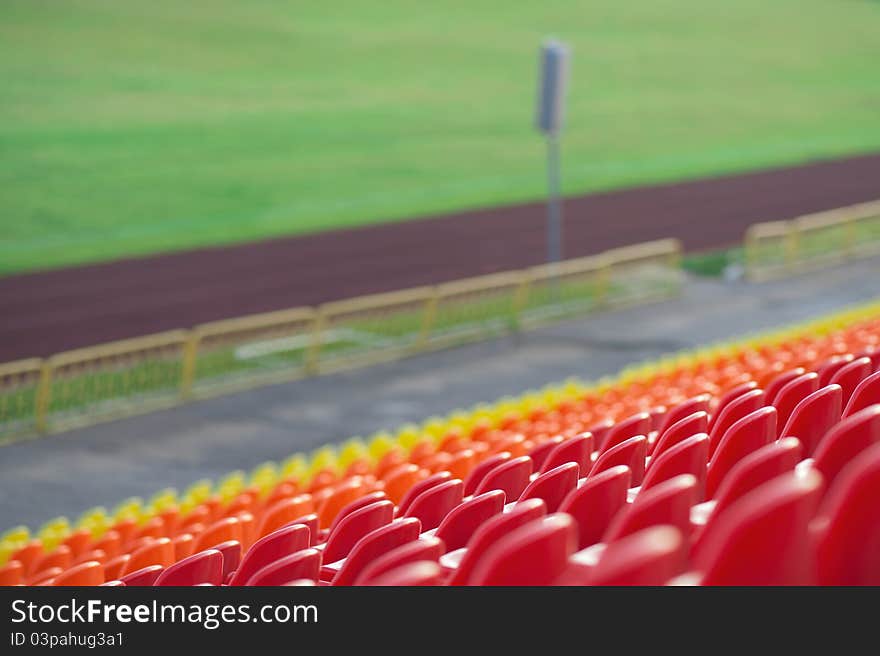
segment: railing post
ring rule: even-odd
[[[323,340],[323,334],[325,323],[325,313],[322,305],[317,310],[312,322],[312,336],[306,356],[305,366],[305,370],[308,375],[314,375],[318,373],[319,358]]]
[[[426,300],[424,305],[419,335],[416,344],[416,352],[423,352],[427,347],[429,338],[435,322],[439,297],[438,288],[434,285],[431,289],[430,296]]]
[[[191,330],[188,335],[184,345],[180,385],[180,395],[182,399],[189,399],[192,395],[192,391],[196,370],[198,352],[201,339],[201,335],[198,330]]]
[[[48,412],[51,399],[51,389],[53,369],[51,359],[43,360],[40,370],[40,374],[35,402],[35,427],[38,432],[43,433],[47,431],[48,425]]]

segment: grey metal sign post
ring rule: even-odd
[[[570,50],[568,46],[554,40],[549,40],[542,45],[540,53],[540,75],[536,121],[538,129],[545,134],[547,142],[548,202],[547,233],[547,260],[551,263],[560,261],[563,256],[563,237],[562,208],[560,184],[560,156],[559,135],[563,122],[565,98],[567,87],[569,66]]]

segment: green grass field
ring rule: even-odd
[[[575,47],[564,150],[564,189],[568,194],[783,164],[880,149],[880,3],[870,0],[744,0],[728,3],[693,0],[579,0],[514,3],[497,0],[453,0],[443,3],[347,0],[330,3],[253,1],[3,0],[0,15],[0,274],[118,257],[412,217],[416,215],[535,199],[545,192],[543,143],[532,127],[538,43],[550,33]]]

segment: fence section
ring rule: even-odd
[[[748,229],[745,239],[745,259],[747,276],[753,280],[764,280],[792,274],[812,268],[832,265],[852,258],[863,257],[880,253],[880,200],[804,216],[787,221],[777,221],[753,225]]]

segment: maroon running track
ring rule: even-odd
[[[532,203],[307,235],[0,278],[0,362],[32,356],[45,356],[69,349],[197,324],[201,322],[449,280],[538,264],[544,257],[544,204]],[[672,236],[680,238],[689,251],[739,244],[747,227],[755,222],[781,219],[880,198],[880,153],[781,169],[575,197],[565,200],[565,257],[577,257],[628,244]]]

